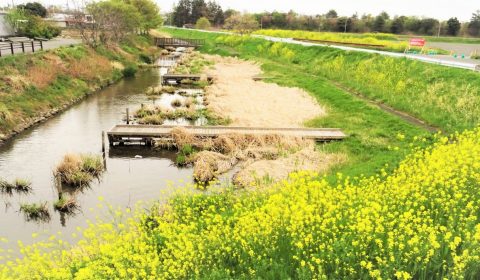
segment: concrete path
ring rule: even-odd
[[[43,44],[43,49],[45,50],[54,49],[59,47],[73,45],[80,44],[83,42],[79,39],[62,38],[58,37],[59,38],[55,38],[48,41],[44,41]],[[11,55],[11,51],[9,50],[3,50],[2,52],[2,56],[6,56]],[[25,49],[25,53],[31,53],[32,51],[31,47],[26,46]],[[21,49],[14,49],[14,54],[19,54],[23,53]],[[10,44],[6,42],[0,42],[0,47],[4,45],[9,46]],[[37,48],[37,46],[34,47]]]

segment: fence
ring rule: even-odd
[[[39,50],[43,50],[43,42],[41,41],[23,41],[19,42],[0,42],[0,57],[3,55],[9,54],[13,55],[20,52],[23,53],[30,52],[34,52]]]

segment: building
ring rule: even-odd
[[[66,14],[60,13],[52,13],[54,14],[50,14],[49,17],[44,19],[45,21],[50,23],[51,25],[56,26],[61,28],[65,28],[67,27],[67,23],[70,17],[71,16]]]
[[[0,11],[0,37],[6,37],[15,35],[15,32],[12,26],[7,22],[6,17],[7,13],[6,12]]]

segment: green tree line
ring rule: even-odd
[[[355,33],[376,32],[399,34],[407,34],[453,36],[480,36],[480,10],[473,13],[469,22],[461,22],[455,17],[442,21],[428,17],[407,16],[399,15],[391,17],[388,13],[383,12],[375,16],[370,14],[346,16],[340,16],[335,10],[331,10],[324,14],[314,15],[301,15],[292,10],[286,13],[276,11],[248,14],[246,18],[253,17],[256,23],[248,25],[269,29],[282,29],[339,32],[351,32]],[[229,27],[231,22],[238,22],[240,12],[230,9],[224,11],[220,5],[215,2],[206,2],[202,0],[180,0],[169,17],[169,23],[176,26],[195,25],[200,18],[207,18],[211,25]],[[203,25],[207,24],[203,20]]]

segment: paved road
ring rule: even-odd
[[[271,41],[276,42],[281,42],[300,45],[309,46],[319,46],[328,47],[350,51],[356,51],[370,53],[374,53],[387,56],[396,57],[402,57],[410,59],[422,61],[428,63],[443,65],[449,67],[459,68],[471,70],[475,70],[480,71],[480,61],[476,60],[464,59],[456,59],[452,57],[439,55],[435,56],[419,55],[389,52],[369,49],[356,48],[352,47],[332,45],[328,45],[316,43],[310,43],[306,42],[296,41],[290,38],[283,38],[273,37],[258,35],[253,35],[254,37],[261,38]],[[217,33],[231,35],[235,33],[214,31],[203,30],[194,30],[209,33]],[[164,26],[168,28],[181,29],[186,29],[168,26]]]
[[[451,51],[459,55],[464,55],[468,57],[469,56],[474,52],[476,51],[480,56],[480,44],[471,44],[453,43],[433,42],[429,42],[428,45],[430,47],[443,49],[449,51]]]
[[[82,42],[80,39],[60,38],[54,38],[54,39],[47,41],[43,41],[43,46],[44,50],[54,49],[63,46],[67,46],[72,45],[79,44]],[[3,50],[2,52],[2,56],[11,55],[11,54],[10,50]],[[20,54],[22,53],[22,49],[14,49],[14,53],[16,54]],[[25,51],[26,53],[30,53],[32,52],[31,48],[26,46]],[[4,43],[0,42],[0,46],[5,45],[11,45],[8,43]]]

